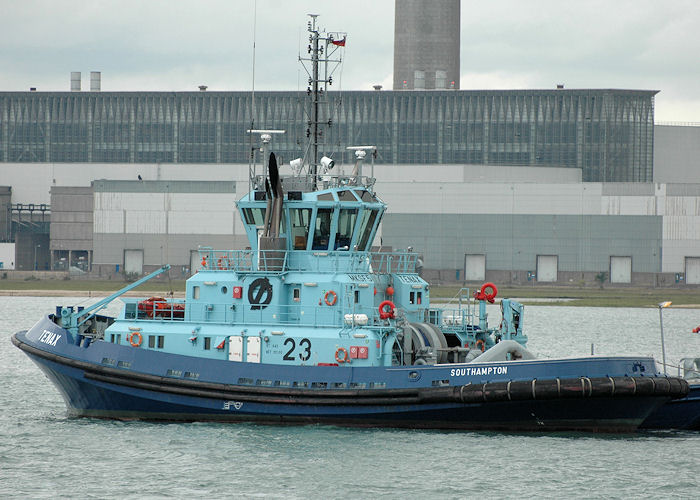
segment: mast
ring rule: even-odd
[[[319,125],[333,126],[330,118],[322,122],[320,110],[322,105],[329,104],[324,96],[327,91],[327,87],[332,84],[332,75],[342,61],[338,50],[345,45],[345,33],[330,33],[322,31],[317,27],[317,14],[309,14],[310,20],[307,25],[309,36],[309,43],[307,50],[309,57],[304,58],[298,57],[309,77],[308,82],[307,93],[311,98],[311,106],[306,133],[309,140],[310,157],[306,158],[309,165],[309,173],[316,181],[320,160],[319,147],[323,145],[323,131]],[[324,67],[322,76],[319,68],[321,63]],[[343,36],[341,44],[336,37]],[[309,68],[304,62],[311,63]],[[329,70],[329,63],[334,64]]]
[[[319,33],[316,28],[316,21],[317,15],[309,15],[312,19],[312,28],[310,29],[312,41],[312,51],[311,53],[312,67],[312,124],[313,129],[312,136],[312,158],[310,163],[311,169],[311,173],[315,179],[317,172],[318,148],[318,121],[319,117],[318,112],[320,98],[319,93],[319,76],[318,72],[319,56]]]

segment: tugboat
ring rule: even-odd
[[[375,179],[362,175],[362,161],[373,146],[355,147],[357,161],[350,175],[332,174],[333,162],[326,156],[317,164],[316,146],[309,166],[281,176],[275,155],[270,151],[273,131],[249,131],[261,135],[264,167],[261,174],[251,167],[250,191],[236,204],[251,247],[244,250],[200,249],[201,269],[186,281],[186,299],[122,298],[124,305],[116,318],[98,312],[127,291],[170,269],[166,266],[87,308],[60,306],[28,330],[14,334],[12,339],[43,371],[63,395],[70,416],[176,421],[248,421],[284,424],[323,424],[422,428],[556,431],[563,430],[627,432],[635,430],[650,413],[671,399],[687,395],[687,381],[659,373],[652,357],[598,357],[537,360],[526,348],[527,338],[523,333],[524,307],[515,300],[502,299],[499,327],[489,327],[486,309],[497,298],[497,286],[488,282],[473,294],[461,294],[455,308],[430,306],[430,285],[415,271],[418,254],[408,251],[373,251],[372,244],[387,207],[374,188]],[[313,65],[333,42],[332,36],[318,32],[315,17],[309,24]],[[317,97],[319,71],[315,65],[312,96]]]

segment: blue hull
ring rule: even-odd
[[[652,358],[615,357],[394,367],[284,366],[197,358],[122,346],[102,341],[80,342],[48,318],[43,318],[30,331],[14,334],[12,341],[38,365],[63,395],[70,415],[105,418],[186,421],[251,421],[280,424],[319,423],[348,425],[459,429],[533,430],[538,431],[571,430],[626,432],[635,430],[653,411],[673,397],[684,397],[688,389],[681,379],[658,377]]]
[[[670,401],[655,411],[642,423],[641,428],[650,429],[671,429],[694,430],[700,430],[700,384],[690,384],[690,393],[684,398]]]

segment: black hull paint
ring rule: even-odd
[[[700,430],[700,383],[695,383],[690,386],[690,392],[686,397],[669,401],[651,414],[642,424],[639,428],[648,429],[669,429],[692,430]]]

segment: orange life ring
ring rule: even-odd
[[[346,348],[341,347],[336,350],[335,354],[335,358],[338,363],[345,363],[349,362],[348,352]],[[342,352],[342,358],[340,355]]]
[[[395,317],[395,306],[393,302],[389,300],[384,300],[386,301],[381,302],[378,308],[379,312],[380,319],[389,319]],[[389,306],[389,310],[385,310],[386,306]]]
[[[327,291],[324,297],[324,301],[328,306],[332,306],[336,303],[337,299],[337,293],[332,290],[328,290],[330,291]],[[329,299],[330,296],[330,301]]]
[[[140,332],[133,332],[130,336],[129,341],[131,346],[134,347],[138,347],[141,345],[143,338]],[[138,340],[135,340],[135,337],[138,337]]]
[[[474,293],[474,297],[478,300],[487,300],[488,302],[493,303],[496,296],[498,292],[496,285],[490,282],[483,284],[480,290]],[[486,293],[487,288],[491,290],[491,293]]]
[[[476,341],[476,348],[480,348],[483,353],[485,350],[485,342],[482,340],[480,339]]]
[[[490,282],[488,282],[481,286],[481,291],[485,296],[487,300],[491,300],[495,298],[497,295],[498,291],[496,285]],[[485,291],[490,288],[491,289],[491,293],[487,294]]]

